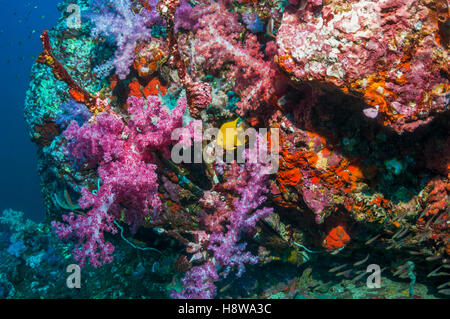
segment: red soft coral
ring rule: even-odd
[[[203,68],[211,71],[215,71],[227,64],[231,65],[228,77],[234,79],[235,83],[235,91],[241,95],[241,101],[237,103],[240,115],[249,110],[256,110],[262,102],[269,102],[275,93],[275,86],[273,82],[277,75],[277,69],[274,64],[272,55],[266,60],[260,49],[260,44],[257,40],[256,36],[252,34],[247,35],[243,44],[240,40],[240,34],[243,30],[243,26],[238,23],[238,14],[224,10],[224,4],[213,4],[215,11],[211,12],[201,6],[197,9],[204,15],[199,18],[199,22],[196,26],[196,34],[194,42],[196,57],[193,57],[194,64],[201,64]]]

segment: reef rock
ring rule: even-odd
[[[328,0],[319,5],[315,2],[288,8],[284,14],[277,36],[278,53],[277,62],[295,83],[309,83],[316,87],[326,88],[333,87],[346,94],[357,96],[364,101],[362,110],[367,117],[374,118],[383,125],[393,128],[397,132],[412,131],[420,125],[429,122],[437,114],[448,110],[449,91],[448,36],[449,25],[448,14],[448,6],[446,1],[385,0],[381,1],[359,0],[340,1],[336,0]]]

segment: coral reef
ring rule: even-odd
[[[54,29],[42,33],[43,52],[34,65],[25,103],[25,115],[30,137],[38,146],[39,170],[48,218],[40,225],[18,222],[22,214],[6,211],[0,219],[0,255],[24,272],[39,262],[49,268],[62,258],[50,287],[40,287],[45,278],[33,279],[32,296],[109,297],[237,298],[248,297],[279,298],[445,298],[450,294],[445,280],[450,262],[449,203],[450,185],[448,31],[448,4],[444,1],[382,0],[321,1],[135,0],[78,0],[83,19],[81,29],[69,29],[63,15]],[[63,291],[60,268],[71,260],[104,281],[113,281],[106,293],[92,286],[92,295]],[[0,296],[18,297],[27,284],[19,283],[13,269],[0,268]],[[381,265],[384,287],[370,292],[365,285],[366,267],[371,264]],[[240,133],[260,129],[253,138]],[[271,153],[265,162],[259,155]],[[114,276],[107,279],[101,269]]]

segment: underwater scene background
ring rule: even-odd
[[[50,28],[55,24],[61,14],[56,7],[58,1],[31,1],[11,2],[0,0],[2,9],[0,13],[0,51],[2,70],[1,85],[6,89],[1,91],[2,109],[3,116],[0,131],[5,138],[1,138],[0,175],[3,181],[0,198],[1,210],[11,207],[26,212],[26,216],[36,221],[43,221],[45,214],[40,188],[39,178],[36,170],[37,164],[37,154],[35,144],[29,140],[23,114],[24,96],[29,84],[29,76],[31,66],[39,55],[41,50],[41,44],[39,38],[40,31]]]
[[[450,295],[449,193],[450,189],[449,82],[448,46],[450,21],[447,1],[377,0],[69,0],[43,4],[31,2],[5,5],[2,33],[4,116],[1,165],[3,184],[0,221],[0,298],[126,298],[403,299],[447,299]]]

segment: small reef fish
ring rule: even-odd
[[[275,38],[275,35],[273,34],[274,24],[274,19],[271,17],[268,22],[266,30],[267,34],[272,37]]]
[[[367,275],[367,272],[363,271],[361,273],[352,279],[352,281],[353,283],[357,281],[362,279],[363,277]]]
[[[391,245],[386,248],[388,250],[392,249],[393,248],[400,248],[401,246],[401,242],[396,242],[394,241]]]
[[[423,255],[423,253],[422,252],[414,251],[409,251],[409,254],[414,255]]]
[[[408,212],[409,211],[406,211],[404,212],[400,214],[399,214],[395,220],[395,221],[399,222],[401,220],[405,217],[407,216]]]
[[[352,269],[348,269],[348,270],[343,271],[336,274],[336,277],[342,276],[347,277],[349,277],[351,274],[353,270]]]
[[[441,266],[440,266],[434,270],[427,275],[427,277],[448,276],[450,275],[450,273],[442,272],[437,272],[443,267]]]
[[[369,258],[370,256],[370,254],[369,254],[362,260],[354,263],[353,266],[358,266],[365,263]]]
[[[439,290],[438,293],[446,295],[450,295],[450,289],[446,289],[442,290]]]
[[[317,291],[318,290],[320,291],[324,289],[325,288],[327,288],[328,291],[328,286],[332,284],[328,282],[326,283],[320,284],[320,285],[314,288],[313,287],[313,291]]]
[[[347,265],[348,267],[348,264],[345,264],[338,266],[331,269],[328,271],[331,273],[338,271],[346,267]]]
[[[229,284],[228,284],[223,287],[218,291],[223,292],[225,291],[231,287],[231,283]]]
[[[438,290],[442,289],[447,286],[450,286],[450,281],[448,282],[447,282],[437,287]]]
[[[440,214],[433,223],[436,224],[440,225],[443,220],[442,221],[442,217],[446,214]]]
[[[399,267],[393,274],[393,276],[396,276],[405,271],[407,267],[405,266],[407,265],[403,265]]]
[[[443,266],[439,266],[439,267],[435,269],[427,275],[427,277],[431,277],[435,275],[435,273],[437,273],[442,267]]]
[[[403,228],[401,229],[395,233],[392,237],[392,239],[399,238],[403,236],[409,229],[410,228],[405,228],[403,229]]]
[[[428,232],[424,232],[424,233],[417,236],[416,239],[420,243],[424,240],[428,238],[430,236],[431,232],[432,231],[426,231]]]
[[[442,258],[441,256],[430,256],[425,259],[428,261],[434,261],[438,260]]]
[[[366,243],[364,244],[369,245],[372,243],[382,235],[380,234],[377,235],[373,237],[367,241],[366,242]]]
[[[231,151],[237,148],[235,147],[241,146],[245,144],[245,138],[243,134],[244,130],[243,131],[242,125],[238,126],[238,122],[240,119],[239,116],[236,120],[225,123],[221,126],[217,138],[217,145],[221,146],[225,151]]]

